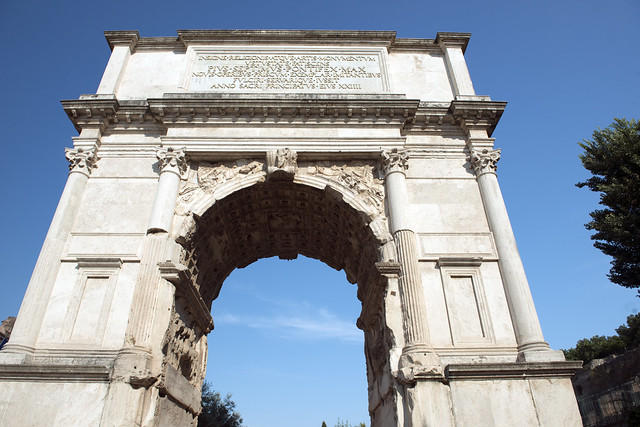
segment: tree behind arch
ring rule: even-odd
[[[198,417],[198,427],[242,427],[243,420],[240,414],[236,411],[235,404],[231,399],[231,394],[227,394],[223,400],[220,394],[212,389],[210,382],[204,381],[202,388],[202,411]]]
[[[591,191],[600,192],[600,203],[605,209],[597,209],[590,213],[592,220],[585,225],[587,229],[597,231],[591,238],[594,242],[594,246],[604,253],[613,257],[609,277],[612,282],[628,288],[640,288],[640,120],[617,119],[606,129],[593,131],[593,140],[586,140],[580,144],[584,151],[580,156],[583,166],[592,173],[592,177],[575,185],[579,187],[587,186]]]

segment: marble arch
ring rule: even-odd
[[[0,353],[0,425],[73,425],[136,426],[194,425],[200,408],[200,387],[206,363],[206,335],[213,327],[210,305],[230,271],[266,256],[290,258],[302,253],[322,260],[357,283],[362,312],[357,325],[364,331],[371,426],[561,425],[578,426],[581,422],[569,377],[579,366],[545,343],[498,183],[497,164],[501,154],[492,135],[506,104],[475,93],[464,57],[470,34],[438,33],[435,39],[402,39],[387,31],[268,31],[184,30],[175,37],[142,38],[135,30],[105,33],[112,53],[96,93],[61,103],[79,133],[66,153],[71,170],[23,300],[10,341]]]

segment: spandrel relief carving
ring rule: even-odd
[[[182,181],[177,203],[176,212],[179,215],[186,215],[189,213],[188,208],[192,202],[197,201],[199,197],[206,193],[210,193],[214,191],[217,186],[255,174],[264,171],[264,163],[256,160],[248,159],[239,159],[234,161],[214,163],[203,162],[192,164],[186,179]]]
[[[365,204],[369,205],[379,212],[383,214],[384,194],[384,190],[383,181],[377,176],[378,172],[374,165],[359,161],[346,162],[348,163],[337,164],[329,162],[300,163],[300,173],[311,175],[318,175],[323,176],[330,180],[338,183],[347,188],[357,195]]]

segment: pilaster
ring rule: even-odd
[[[464,57],[464,52],[469,39],[469,34],[461,33],[438,33],[436,40],[443,52],[445,57],[445,61],[447,69],[453,88],[456,97],[475,96],[475,92]]]
[[[123,31],[121,32],[105,32],[106,37],[112,50],[112,52],[104,73],[98,88],[95,94],[117,94],[117,89],[124,74],[128,61],[135,46],[139,39],[139,35],[137,31],[127,32]]]

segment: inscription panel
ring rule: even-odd
[[[185,84],[187,90],[235,93],[269,93],[273,92],[298,93],[373,93],[387,92],[388,88],[382,51],[378,49],[354,50],[317,50],[283,49],[279,50],[217,49],[197,47],[192,51],[191,64]]]

